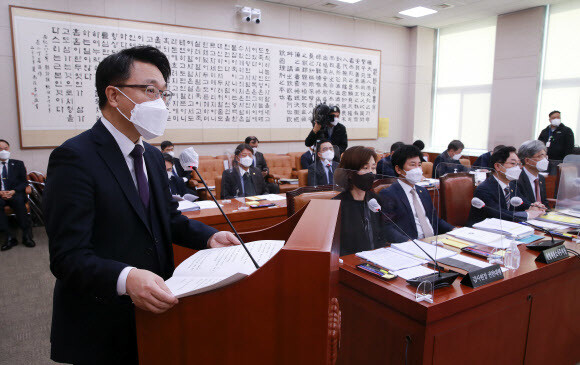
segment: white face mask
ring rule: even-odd
[[[333,126],[335,126],[340,122],[340,118],[339,117],[335,117],[333,122],[331,122],[332,127]]]
[[[423,179],[423,172],[421,167],[417,167],[407,171],[406,172],[405,179],[413,184],[413,185],[419,182]]]
[[[131,112],[131,117],[127,118],[117,107],[117,109],[125,118],[134,124],[137,130],[144,139],[149,140],[163,135],[167,122],[169,112],[164,101],[160,98],[151,101],[147,101],[139,104],[136,103],[117,88],[116,89],[136,105]]]
[[[256,153],[258,148],[256,147],[252,147],[254,154]]]
[[[240,158],[240,162],[243,166],[248,167],[250,167],[251,166],[253,162],[253,158],[249,156],[245,156],[245,157]]]
[[[168,179],[172,179],[171,178],[173,175],[172,171],[167,171]]]
[[[551,121],[551,125],[555,127],[558,127],[561,123],[561,119],[557,118],[556,119],[552,119]]]
[[[459,161],[462,156],[461,154],[457,154],[452,157],[453,159],[454,160]]]
[[[334,158],[334,151],[332,150],[329,150],[322,152],[322,158],[328,161],[332,161]]]
[[[512,166],[514,167],[507,168],[504,174],[505,174],[506,178],[511,181],[516,180],[518,179],[522,171],[520,167],[518,166]]]
[[[175,157],[175,155],[174,151],[170,151],[166,152],[166,153],[173,157]]]
[[[547,158],[544,158],[539,161],[537,161],[536,166],[536,168],[540,171],[546,171],[548,170],[549,162]]]
[[[5,160],[9,159],[10,157],[10,151],[5,150],[1,150],[3,151],[0,151],[0,159]]]

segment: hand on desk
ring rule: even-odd
[[[150,271],[133,268],[128,274],[126,282],[126,292],[131,298],[133,302],[138,308],[159,314],[165,312],[179,302],[166,285],[163,279]]]
[[[535,202],[531,204],[531,207],[534,207],[538,209],[545,210],[548,208],[546,207],[541,203],[539,202]]]
[[[534,206],[533,206],[526,210],[527,216],[528,214],[528,219],[534,219],[539,217],[545,214],[545,209],[541,209]]]
[[[208,248],[216,248],[236,245],[240,245],[240,241],[234,236],[234,234],[228,231],[221,231],[216,233],[209,239],[207,244]]]

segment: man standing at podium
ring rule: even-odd
[[[134,364],[138,362],[137,353],[134,306],[156,313],[164,312],[176,304],[177,300],[163,282],[172,275],[174,268],[172,243],[196,249],[233,245],[239,243],[230,232],[220,232],[199,222],[189,220],[178,211],[169,191],[166,169],[161,152],[142,140],[163,135],[168,116],[167,104],[172,96],[167,84],[171,71],[168,58],[156,48],[143,46],[124,50],[109,56],[100,63],[96,72],[96,87],[102,116],[92,128],[64,143],[50,155],[44,199],[46,226],[49,239],[50,267],[56,278],[51,335],[51,357],[54,361],[78,364]]]

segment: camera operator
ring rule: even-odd
[[[305,145],[309,147],[316,145],[317,141],[324,140],[329,140],[333,146],[337,146],[339,150],[335,160],[339,161],[340,156],[348,147],[347,133],[344,125],[340,123],[340,110],[338,106],[334,106],[330,107],[325,104],[320,104],[314,109],[312,122],[313,128],[305,140]]]

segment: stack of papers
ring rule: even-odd
[[[499,219],[493,218],[489,218],[473,225],[473,227],[478,229],[487,231],[506,235],[512,237],[516,239],[524,238],[530,236],[534,233],[534,228],[517,223]]]
[[[355,255],[357,256],[389,270],[394,271],[417,266],[427,262],[426,260],[414,257],[394,248],[386,247],[375,250],[359,252]]]
[[[199,210],[200,208],[198,204],[196,203],[185,200],[180,200],[182,201],[178,201],[178,210],[182,212],[193,211]]]
[[[545,221],[535,220],[528,220],[527,223],[531,225],[549,230],[566,230],[570,228],[569,226],[553,223]]]
[[[560,224],[564,224],[573,227],[580,227],[580,218],[578,218],[562,214],[558,214],[557,212],[550,212],[545,215],[538,218],[538,220],[551,222]]]
[[[195,203],[193,203],[198,205],[200,209],[204,209],[217,208],[217,205],[212,201],[207,200],[205,201],[198,201]],[[221,203],[220,206],[223,206]]]
[[[431,269],[424,266],[416,266],[409,268],[391,272],[405,280],[407,280],[412,279],[423,276],[431,274],[436,273],[436,271]]]
[[[511,241],[503,236],[499,234],[480,230],[466,227],[455,229],[447,233],[447,234],[461,239],[466,241],[475,243],[491,247],[498,248],[508,248]]]
[[[564,209],[562,210],[558,210],[558,213],[565,214],[563,215],[568,215],[573,217],[580,218],[580,211],[578,211],[574,209]]]
[[[393,244],[390,246],[405,253],[422,260],[426,260],[431,261],[431,260],[426,253],[427,253],[436,260],[457,255],[456,252],[433,245],[426,243],[421,241],[415,240],[416,246],[413,242],[409,241],[402,243],[397,244]],[[418,244],[421,248],[417,247]],[[422,248],[425,252],[420,249]]]
[[[245,200],[255,201],[262,200],[275,201],[286,200],[286,197],[284,196],[279,195],[275,194],[266,194],[264,195],[259,195],[250,197],[246,197]]]

